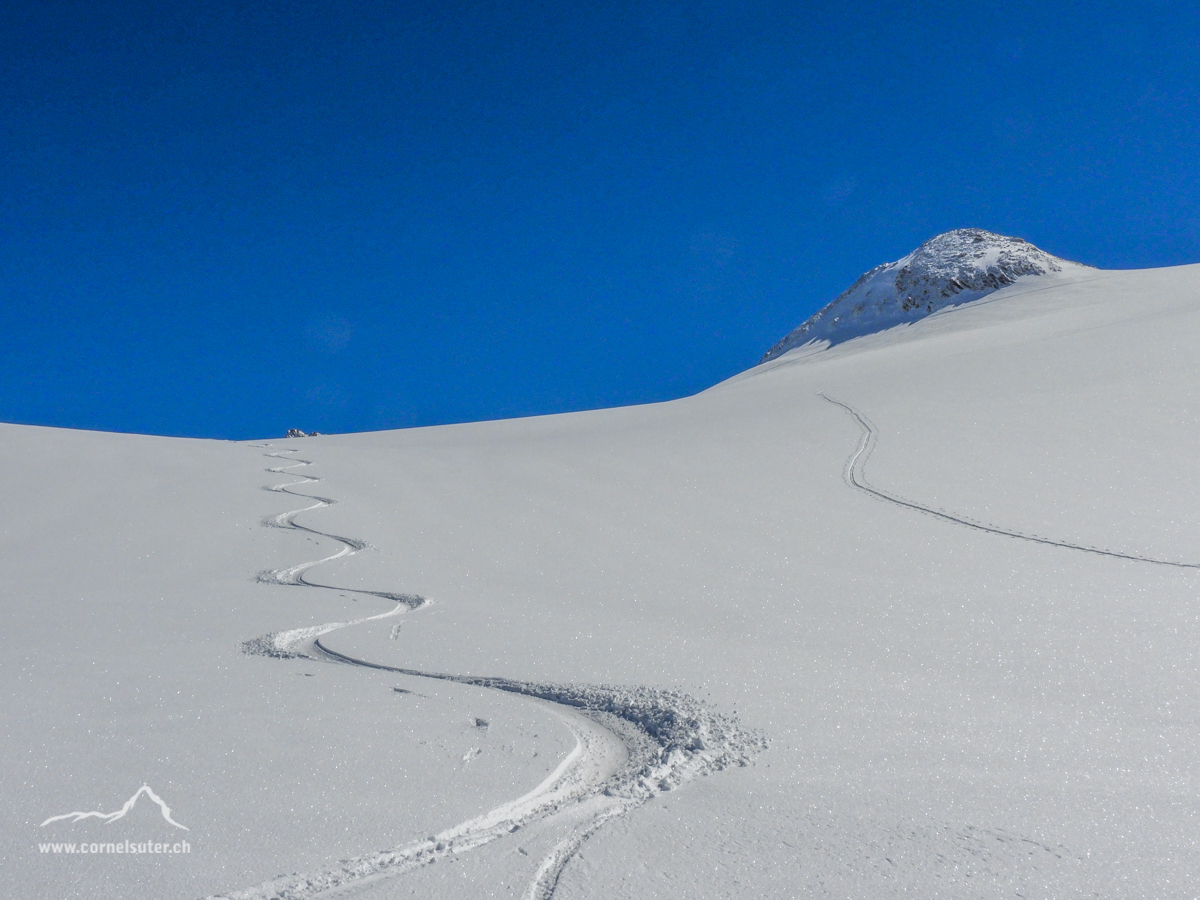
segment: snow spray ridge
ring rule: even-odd
[[[316,874],[282,876],[252,888],[212,897],[206,900],[302,900],[363,885],[478,847],[530,824],[559,815],[579,821],[542,861],[524,895],[524,900],[550,900],[563,869],[586,840],[606,822],[691,779],[735,765],[745,766],[768,745],[761,735],[742,729],[734,718],[720,714],[685,693],[639,686],[571,685],[423,671],[379,664],[338,653],[320,643],[321,636],[339,629],[420,609],[430,601],[417,595],[341,588],[308,580],[307,571],[320,564],[356,554],[369,547],[366,542],[313,529],[294,520],[301,513],[333,505],[337,501],[291,490],[296,485],[318,482],[317,478],[293,473],[303,479],[266,488],[314,501],[313,505],[263,519],[265,526],[298,530],[342,543],[342,549],[332,556],[258,574],[261,583],[309,587],[364,594],[394,601],[396,606],[384,614],[343,622],[275,632],[242,643],[244,653],[281,658],[304,658],[454,682],[518,694],[550,704],[576,739],[576,747],[537,788],[520,798],[434,836],[395,849],[345,860]],[[313,463],[272,453],[267,457],[295,459],[292,465],[266,469],[275,475]]]
[[[933,508],[873,486],[865,480],[865,464],[877,444],[878,431],[863,414],[845,402],[833,398],[819,391],[818,396],[846,411],[860,426],[863,432],[858,446],[848,461],[843,475],[848,485],[879,499],[973,529],[1041,544],[1126,560],[1185,569],[1200,569],[1200,564],[1166,560],[1047,538],[1003,528],[978,521],[964,515]]]

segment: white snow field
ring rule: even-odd
[[[857,339],[799,347],[694,397],[663,404],[510,421],[240,444],[1,426],[3,600],[0,896],[19,898],[549,898],[1192,898],[1200,894],[1200,328],[1200,266],[1125,272],[1073,267],[1019,278],[981,299]],[[64,852],[128,841],[190,847],[178,853]],[[47,819],[75,812],[118,813],[143,785],[150,787],[121,818]]]

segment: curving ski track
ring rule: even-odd
[[[320,644],[321,636],[339,629],[420,609],[429,601],[416,595],[338,587],[309,580],[305,574],[316,566],[367,550],[367,542],[318,530],[294,521],[300,514],[333,505],[336,501],[290,489],[319,479],[292,472],[302,480],[270,486],[266,489],[313,501],[312,505],[263,519],[264,525],[296,530],[338,542],[343,548],[331,556],[258,574],[259,582],[362,594],[393,601],[397,606],[379,615],[273,633],[242,643],[243,653],[281,658],[304,658],[454,682],[519,694],[550,705],[576,739],[575,748],[544,781],[526,795],[435,835],[390,850],[341,861],[338,866],[303,875],[284,876],[247,889],[210,897],[206,900],[298,900],[349,893],[362,886],[483,845],[539,821],[557,820],[569,831],[540,862],[522,900],[550,900],[565,867],[586,840],[607,821],[692,778],[734,765],[745,766],[767,743],[685,693],[650,688],[600,685],[563,685],[502,678],[431,672],[384,665],[347,656]],[[275,475],[313,462],[281,455],[298,451],[288,450],[265,455],[294,463],[266,469]]]
[[[864,415],[847,403],[833,398],[819,391],[818,396],[846,411],[858,424],[863,431],[859,444],[847,463],[843,476],[849,485],[878,499],[977,530],[1040,544],[1125,560],[1186,569],[1200,569],[1200,564],[1159,559],[1037,536],[977,521],[960,514],[951,513],[927,506],[873,486],[865,479],[864,468],[877,442],[878,431]]]

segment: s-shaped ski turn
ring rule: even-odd
[[[844,477],[848,485],[878,499],[942,519],[949,522],[981,531],[1040,544],[1125,560],[1186,569],[1200,569],[1200,564],[1160,559],[1042,537],[977,521],[961,514],[944,511],[913,501],[872,485],[865,478],[864,467],[877,443],[878,431],[864,415],[853,407],[822,392],[818,392],[818,396],[847,412],[858,424],[862,431],[858,446],[849,459],[844,472]]]
[[[535,822],[561,825],[567,833],[537,865],[522,900],[550,900],[564,868],[581,846],[604,823],[693,778],[735,765],[744,767],[767,745],[762,736],[742,729],[733,718],[718,713],[685,693],[640,686],[576,685],[423,671],[384,665],[338,653],[321,644],[320,637],[340,629],[422,609],[429,601],[413,594],[343,588],[313,581],[306,576],[313,567],[369,549],[365,541],[324,532],[295,521],[298,515],[332,505],[337,501],[293,490],[298,485],[314,483],[320,479],[295,473],[301,480],[275,485],[267,489],[312,501],[310,505],[264,519],[264,525],[300,531],[341,543],[341,549],[330,556],[258,574],[259,582],[367,595],[395,602],[395,606],[381,615],[275,632],[242,643],[243,653],[286,659],[301,658],[394,672],[416,677],[456,682],[520,695],[549,705],[575,738],[575,747],[534,790],[478,817],[393,849],[350,859],[312,873],[281,877],[250,888],[206,898],[210,900],[297,900],[345,894],[363,886],[489,843]],[[275,475],[313,464],[309,461],[282,456],[287,450],[266,455],[270,458],[294,460],[290,465],[266,469]]]

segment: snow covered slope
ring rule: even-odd
[[[1200,677],[1200,456],[1200,266],[1133,272],[1070,269],[895,329],[772,360],[697,396],[669,403],[503,422],[235,444],[0,426],[3,589],[0,718],[0,895],[15,897],[467,898],[1058,897],[1191,898],[1200,879]],[[184,839],[190,854],[68,854],[45,845]],[[67,814],[119,812],[147,784],[178,827],[146,798],[110,821]]]
[[[852,286],[769,349],[762,361],[768,361],[811,341],[835,343],[916,320],[944,308],[976,300],[1020,280],[1088,268],[1046,253],[1022,239],[1003,236],[979,229],[960,229],[937,235],[897,262],[883,264],[863,274]]]

